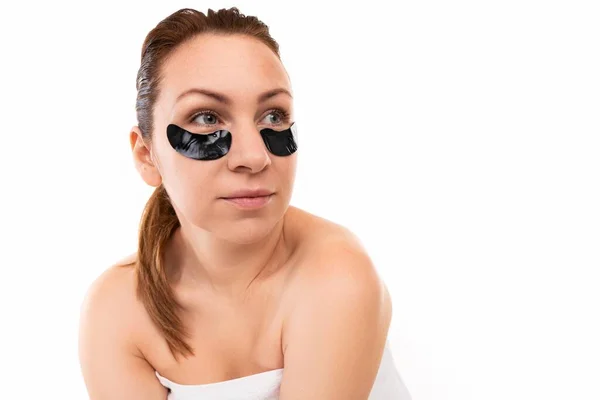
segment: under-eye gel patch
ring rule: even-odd
[[[271,153],[277,156],[287,156],[292,154],[298,149],[298,143],[297,128],[295,123],[293,123],[289,128],[282,131],[276,131],[269,128],[265,128],[260,131],[260,133],[267,148]]]
[[[200,134],[192,133],[174,124],[167,125],[167,136],[172,148],[182,155],[189,158],[199,160],[214,160],[222,157],[230,150],[232,139],[231,133],[226,130],[220,130],[207,134]]]
[[[174,124],[167,125],[167,136],[170,144],[178,153],[186,157],[197,160],[214,160],[225,156],[230,150],[232,143],[232,135],[230,131],[224,130],[219,130],[206,134],[199,134],[190,132]],[[260,132],[266,147],[273,154],[277,156],[287,156],[292,154],[297,150],[298,144],[298,140],[296,124],[294,122],[289,128],[281,131],[277,131],[269,128],[263,128]]]

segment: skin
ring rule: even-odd
[[[154,112],[154,129],[152,143],[143,142],[138,126],[131,129],[130,140],[136,168],[148,186],[165,185],[181,224],[166,247],[165,263],[176,298],[186,309],[181,318],[192,335],[188,340],[196,352],[191,358],[175,360],[135,294],[135,271],[117,266],[134,260],[135,254],[109,268],[91,284],[82,307],[79,348],[82,371],[91,400],[126,399],[166,399],[167,390],[156,379],[154,371],[179,384],[208,384],[283,368],[280,400],[367,399],[379,367],[392,314],[390,295],[360,241],[348,229],[290,205],[298,154],[280,158],[268,152],[258,131],[266,126],[278,130],[288,127],[269,111],[274,108],[287,109],[293,122],[293,97],[281,92],[263,103],[256,102],[259,94],[281,87],[293,95],[290,80],[279,58],[261,42],[250,37],[202,35],[179,47],[163,66],[164,78]],[[234,140],[230,152],[221,159],[205,162],[185,158],[170,148],[165,131],[170,122],[197,133],[208,133],[221,128],[231,130]],[[239,188],[265,187],[276,192],[267,206],[254,211],[240,210],[220,198]],[[224,94],[232,100],[228,106],[202,94],[190,94],[177,101],[178,96],[191,88],[203,88]],[[214,110],[219,118],[201,116],[190,122],[192,115],[201,109]]]

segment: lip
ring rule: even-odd
[[[221,198],[231,204],[239,208],[244,209],[258,209],[263,207],[270,203],[271,199],[274,194],[270,194],[265,196],[247,197]]]
[[[274,194],[274,192],[270,190],[263,188],[259,188],[255,189],[244,189],[238,190],[234,192],[227,196],[224,196],[225,199],[240,198],[256,197],[267,196]]]

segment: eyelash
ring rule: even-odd
[[[278,113],[281,119],[281,124],[286,124],[290,122],[290,113],[283,109],[279,108],[270,109],[266,115],[273,113]],[[208,110],[201,110],[190,117],[190,123],[194,123],[196,118],[201,115],[212,115],[220,121],[220,117],[214,111]],[[196,124],[203,126],[211,126],[217,124]]]

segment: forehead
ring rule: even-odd
[[[168,104],[173,104],[177,96],[188,89],[194,87],[211,89],[225,93],[235,99],[249,95],[254,98],[255,93],[261,92],[277,87],[284,87],[291,91],[289,79],[283,66],[278,58],[269,47],[257,39],[251,37],[239,35],[224,35],[202,34],[176,48],[161,68],[163,79],[161,83],[160,97]]]

